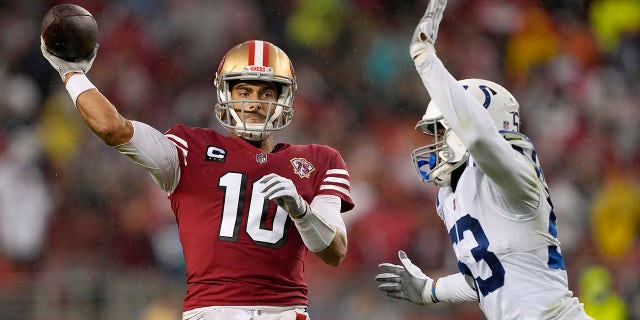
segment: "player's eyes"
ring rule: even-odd
[[[260,95],[264,98],[271,98],[275,96],[276,95],[272,92],[265,92]]]
[[[257,99],[266,100],[270,100],[275,99],[276,95],[275,91],[270,89],[257,91],[250,90],[238,88],[234,91],[234,95],[238,97],[245,98],[249,98],[257,94],[260,97]]]

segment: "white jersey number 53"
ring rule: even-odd
[[[488,250],[489,246],[489,242],[483,229],[478,220],[467,214],[456,221],[455,225],[449,230],[449,235],[454,247],[463,240],[470,241],[474,241],[477,245],[469,250],[475,261],[466,264],[458,260],[458,265],[460,272],[473,278],[476,284],[476,288],[482,296],[486,296],[504,285],[504,279],[505,271],[498,257],[492,252]],[[491,273],[489,276],[483,274],[484,280],[479,271],[487,269],[479,265],[483,263],[488,267]],[[473,239],[465,239],[465,236],[473,236]]]

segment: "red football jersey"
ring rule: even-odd
[[[349,185],[337,182],[334,178],[349,179],[345,163],[337,151],[325,145],[300,145],[278,144],[272,153],[267,154],[242,139],[224,136],[209,128],[192,128],[176,124],[165,135],[176,144],[180,158],[181,174],[179,184],[169,197],[177,222],[185,259],[188,286],[183,309],[187,310],[208,306],[278,306],[307,305],[307,288],[303,278],[304,258],[308,252],[294,224],[284,210],[262,196],[259,185],[254,183],[266,174],[275,173],[292,180],[303,199],[310,203],[316,195],[335,195],[342,199],[342,212],[352,209],[354,205],[349,193]]]

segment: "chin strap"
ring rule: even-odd
[[[453,173],[464,164],[466,164],[469,158],[465,155],[464,159],[456,163],[450,164],[450,166],[441,172],[437,174],[433,180],[435,184],[441,187],[448,187],[454,184],[454,180],[457,182],[457,179],[453,179]]]
[[[237,129],[233,131],[236,135],[246,140],[253,141],[261,141],[265,139],[273,132],[269,131],[261,132],[246,131]]]

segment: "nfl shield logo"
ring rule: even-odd
[[[262,153],[258,154],[256,154],[256,162],[263,164],[267,162],[267,155]]]
[[[310,175],[315,169],[313,165],[310,162],[303,158],[294,158],[290,160],[290,161],[293,167],[294,173],[295,173],[302,178],[310,178]]]

